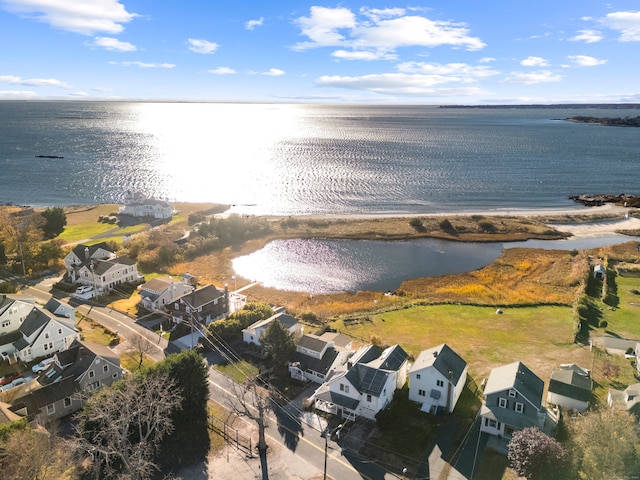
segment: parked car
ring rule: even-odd
[[[20,377],[15,379],[10,383],[2,386],[0,390],[2,391],[6,391],[13,388],[17,386],[25,383],[26,381],[24,378]]]
[[[22,377],[22,374],[15,372],[8,374],[0,378],[0,386],[4,386],[9,384],[15,380]]]
[[[52,358],[47,358],[38,363],[32,366],[32,370],[34,373],[38,373],[48,368],[48,367],[54,360],[53,356]]]
[[[93,289],[93,287],[92,286],[84,285],[85,286],[81,286],[76,289],[76,294],[84,294],[92,291]]]

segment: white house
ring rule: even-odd
[[[18,330],[22,336],[13,343],[13,351],[9,352],[24,362],[29,362],[41,357],[52,355],[54,353],[65,350],[76,340],[80,340],[80,332],[74,328],[75,319],[69,321],[47,315],[44,311],[34,307]]]
[[[75,283],[94,287],[99,292],[108,292],[122,283],[132,283],[136,282],[138,278],[138,274],[136,261],[127,256],[123,256],[105,260],[91,260],[84,263],[75,269]]]
[[[142,194],[127,192],[123,205],[119,207],[119,214],[128,215],[135,217],[148,217],[156,219],[167,219],[172,217],[175,212],[172,204],[166,201],[144,197]]]
[[[589,370],[584,369],[574,364],[563,364],[553,372],[550,379],[547,397],[547,403],[582,412],[587,410],[593,387],[593,382],[590,376]]]
[[[467,376],[467,363],[454,351],[446,343],[441,345],[422,351],[409,370],[409,399],[421,404],[421,410],[425,412],[436,413],[443,410],[452,413],[465,385]]]
[[[285,309],[282,307],[275,310],[275,313],[267,319],[258,321],[246,328],[242,330],[243,340],[246,343],[261,346],[260,338],[265,332],[270,323],[274,321],[280,322],[284,327],[287,330],[295,335],[302,334],[302,328],[294,317],[285,313]]]
[[[395,345],[382,351],[373,345],[369,345],[359,349],[348,361],[343,370],[335,370],[315,392],[312,396],[317,409],[351,420],[359,416],[375,420],[375,415],[390,403],[396,389],[406,384],[408,365],[408,356],[401,347]]]
[[[636,383],[628,386],[625,390],[610,389],[608,393],[608,397],[607,399],[609,407],[614,409],[626,411],[636,416],[636,418],[640,418],[640,383]]]
[[[326,332],[321,336],[306,334],[299,339],[296,346],[296,352],[289,363],[289,370],[291,378],[302,381],[311,381],[322,384],[326,377],[334,371],[343,367],[354,352],[351,348],[352,343],[350,338],[343,335]]]
[[[67,276],[72,283],[76,283],[77,279],[76,274],[78,268],[92,260],[107,260],[116,258],[116,254],[111,250],[105,242],[102,242],[97,244],[88,246],[89,245],[80,244],[73,248],[73,250],[66,255],[64,259],[65,267],[67,272]]]
[[[58,300],[52,297],[45,305],[44,308],[51,313],[56,316],[63,317],[70,319],[75,319],[75,309],[69,305]]]
[[[5,335],[16,331],[34,307],[35,300],[31,297],[13,296],[2,294],[0,297],[0,339]],[[1,350],[1,342],[0,347]]]
[[[141,297],[140,305],[151,312],[164,310],[166,306],[174,302],[179,298],[193,291],[192,285],[174,281],[170,276],[165,278],[155,278],[138,287],[140,297]]]

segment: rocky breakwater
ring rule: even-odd
[[[610,194],[582,194],[580,195],[570,196],[569,198],[574,201],[589,207],[596,206],[601,206],[608,203],[612,203],[617,205],[640,208],[640,196],[625,194],[614,195]]]

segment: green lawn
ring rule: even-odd
[[[640,278],[636,277],[628,277],[617,275],[616,280],[618,303],[616,307],[614,307],[602,304],[603,319],[608,322],[607,330],[626,338],[640,339],[640,294],[632,293],[633,290],[640,292]]]
[[[77,225],[67,226],[61,234],[57,238],[61,239],[68,243],[75,242],[86,239],[92,238],[97,235],[105,233],[112,229],[117,227],[116,225],[103,223],[99,223],[95,222]]]
[[[400,344],[410,355],[417,356],[420,351],[446,342],[468,362],[471,375],[479,382],[487,376],[491,368],[516,361],[522,361],[546,382],[555,366],[562,363],[574,363],[587,365],[591,362],[588,348],[573,343],[574,334],[572,310],[568,307],[550,306],[503,308],[503,314],[496,314],[496,308],[460,305],[436,305],[414,307],[370,316],[368,321],[346,327],[342,320],[331,325],[366,342],[372,332],[378,335],[384,344]]]
[[[258,375],[258,368],[251,364],[243,360],[243,361],[231,363],[224,365],[217,365],[216,369],[226,376],[232,378],[235,382],[240,383],[249,378],[253,378]]]

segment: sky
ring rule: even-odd
[[[28,99],[342,103],[431,104],[627,103],[640,101],[640,1],[558,0],[415,0],[408,4],[400,0],[321,1],[287,0],[0,0],[0,99]]]

